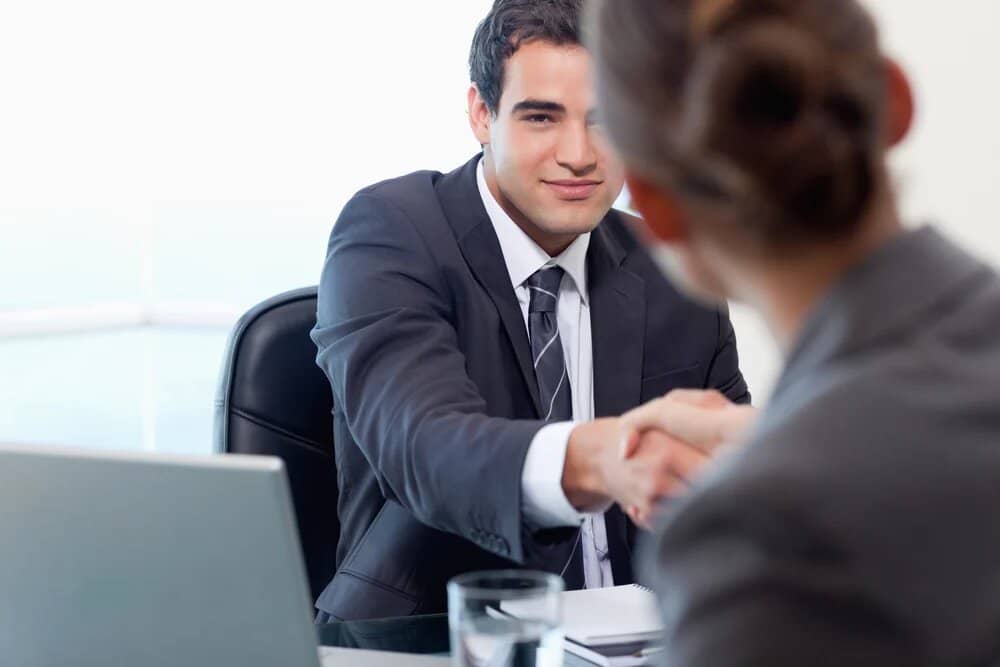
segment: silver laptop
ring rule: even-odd
[[[301,552],[283,465],[278,459],[259,457],[182,458],[141,454],[99,454],[61,450],[0,447],[0,663],[14,667],[112,666],[318,667],[317,641]]]

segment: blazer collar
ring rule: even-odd
[[[532,362],[528,335],[499,241],[479,193],[476,181],[476,169],[480,156],[476,156],[462,167],[440,178],[437,187],[439,197],[445,216],[452,228],[461,251],[472,272],[494,303],[514,352],[524,384],[539,417],[543,414]]]
[[[887,243],[844,274],[813,309],[787,359],[784,371],[774,393],[773,401],[799,378],[825,363],[869,348],[890,337],[915,326],[933,309],[965,288],[968,282],[991,270],[967,254],[929,226],[903,233]]]
[[[592,234],[588,263],[591,323],[593,347],[595,417],[616,416],[638,405],[641,400],[646,319],[645,281],[638,275],[628,270],[626,261],[629,256],[622,244],[622,236],[627,233],[618,213],[612,210]]]

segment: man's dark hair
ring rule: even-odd
[[[498,110],[503,87],[506,61],[525,43],[537,40],[545,41],[559,46],[580,44],[580,18],[583,0],[496,0],[488,16],[479,24],[474,36],[470,56],[470,79],[477,87],[490,112],[495,115]]]

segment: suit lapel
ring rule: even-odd
[[[497,236],[480,197],[476,180],[477,157],[458,170],[441,178],[438,188],[443,210],[456,233],[457,240],[468,265],[495,305],[508,338],[513,348],[523,378],[539,418],[542,412],[524,319],[512,285]]]
[[[623,268],[625,254],[605,220],[593,233],[588,254],[588,274],[593,355],[595,417],[617,416],[639,404],[641,396],[641,387],[646,308],[644,282],[640,277]],[[609,216],[618,215],[614,211]]]
[[[479,225],[460,241],[460,245],[470,267],[479,281],[487,290],[499,313],[508,337],[512,344],[522,374],[531,396],[537,412],[541,415],[541,406],[530,351],[530,345],[521,310],[509,278],[508,271],[501,252],[499,244],[492,226],[487,219],[485,224]]]

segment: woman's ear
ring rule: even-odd
[[[897,62],[891,59],[886,59],[886,112],[887,116],[886,121],[887,140],[890,147],[898,145],[908,136],[913,124],[915,112],[915,104],[913,90],[908,78],[903,69]]]
[[[626,183],[633,207],[639,212],[645,223],[646,230],[653,241],[667,243],[677,243],[685,240],[687,235],[681,217],[680,208],[674,197],[664,192],[641,177],[627,171],[625,177]]]

